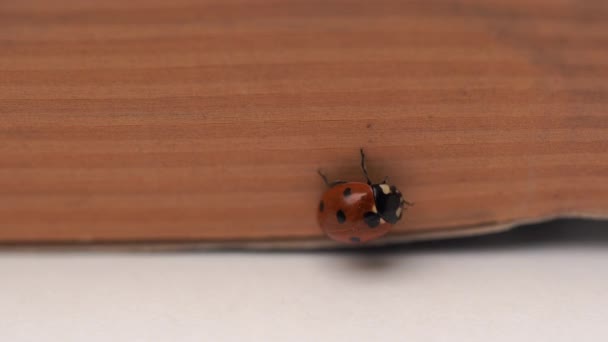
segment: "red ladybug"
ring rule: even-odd
[[[326,176],[319,170],[319,174],[329,188],[322,196],[318,209],[318,222],[323,231],[331,238],[337,241],[354,244],[364,243],[380,237],[388,233],[393,225],[399,221],[407,205],[411,205],[403,197],[397,188],[388,184],[386,178],[381,184],[373,184],[368,175],[365,163],[365,155],[361,148],[361,167],[368,183],[339,181],[329,182]]]

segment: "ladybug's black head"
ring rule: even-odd
[[[376,206],[379,214],[383,219],[389,223],[394,224],[401,219],[405,205],[407,204],[400,191],[395,186],[391,186],[387,184],[373,184],[372,187]]]

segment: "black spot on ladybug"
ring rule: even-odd
[[[322,201],[320,201],[319,206],[319,210],[321,213],[324,209],[324,202]]]
[[[338,210],[336,214],[337,220],[340,223],[344,223],[346,221],[346,217],[343,211],[342,210]]]
[[[352,237],[351,236],[350,241],[356,243],[360,243],[361,241],[359,237]]]
[[[379,226],[380,224],[380,215],[377,214],[379,213],[375,213],[372,211],[368,211],[363,215],[363,219],[367,225],[371,228],[375,228]]]
[[[376,228],[380,223],[380,216],[376,213],[369,211],[371,212],[366,212],[364,215],[364,220],[369,227],[372,228]]]
[[[351,188],[346,188],[343,192],[344,197],[346,197],[350,196],[352,192]]]

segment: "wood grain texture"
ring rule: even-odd
[[[0,3],[0,242],[140,241],[208,242],[243,241],[315,241],[323,237],[315,221],[315,210],[324,186],[315,170],[321,166],[330,177],[359,180],[358,147],[365,147],[371,176],[380,180],[387,174],[415,205],[388,239],[457,234],[476,229],[559,216],[608,216],[608,1],[525,0],[406,1],[210,0],[147,1],[5,0]]]

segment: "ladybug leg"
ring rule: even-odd
[[[317,171],[320,176],[323,180],[326,185],[329,186],[330,186],[330,181],[329,183],[327,176],[320,170],[322,169],[318,169]]]
[[[363,149],[363,148],[360,149],[361,161],[361,168],[366,178],[368,184],[372,186],[372,182],[369,177],[368,174],[365,161],[365,155]]]
[[[387,176],[386,175],[382,183],[383,184],[387,184],[389,177]]]
[[[318,169],[317,171],[319,175],[320,175],[324,182],[328,187],[332,187],[338,184],[342,184],[347,182],[346,181],[340,180],[338,180],[330,182],[327,177],[321,170],[322,169]]]

